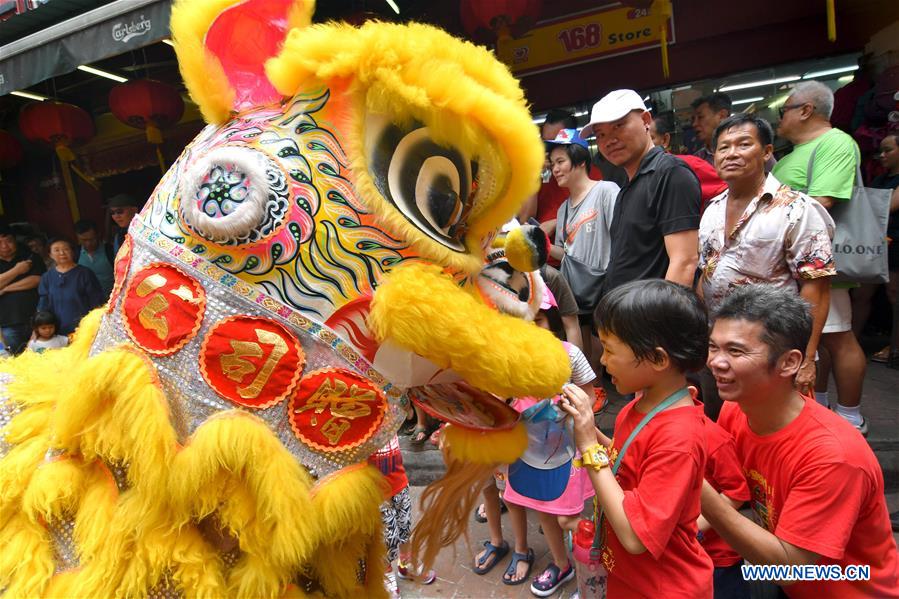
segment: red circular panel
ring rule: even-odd
[[[135,273],[125,291],[122,305],[123,317],[127,335],[141,348],[151,354],[164,355],[174,353],[195,336],[201,324],[205,308],[205,291],[198,282],[171,264],[153,263]]]
[[[350,449],[363,443],[373,435],[383,420],[387,407],[387,401],[382,391],[366,378],[347,370],[339,369],[322,369],[304,376],[297,391],[288,403],[288,416],[295,434],[300,440],[316,449],[327,452]]]
[[[120,294],[129,270],[132,252],[132,241],[130,235],[126,235],[122,244],[119,249],[117,254],[114,259],[114,284],[108,302],[108,309],[111,310],[116,303]]]
[[[410,396],[414,402],[426,412],[436,418],[467,429],[485,431],[505,430],[514,427],[519,418],[518,412],[494,395],[480,390],[465,382],[457,382],[417,387],[410,390]]]
[[[275,321],[263,318],[247,316],[235,316],[221,321],[212,328],[204,339],[200,355],[200,367],[203,378],[222,397],[237,404],[252,408],[267,408],[283,400],[295,387],[304,366],[305,357],[298,341],[290,331]]]

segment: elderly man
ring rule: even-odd
[[[857,146],[849,135],[831,126],[829,120],[833,106],[833,93],[826,85],[815,81],[806,81],[797,85],[780,110],[781,118],[778,133],[794,144],[794,150],[781,160],[771,172],[783,183],[814,197],[826,208],[831,208],[836,202],[850,201],[860,154]],[[831,291],[829,311],[821,342],[831,362],[838,396],[836,411],[863,433],[867,435],[867,424],[860,413],[861,394],[866,365],[865,356],[852,331],[852,311],[848,288],[835,286]],[[822,404],[828,405],[827,388],[829,372],[824,363],[817,374],[816,396]],[[810,161],[812,165],[811,178],[808,172]]]
[[[28,342],[31,332],[30,321],[35,311],[38,300],[37,289],[41,276],[46,270],[42,259],[30,251],[19,248],[13,232],[7,225],[0,225],[0,330],[3,342],[9,352],[14,355],[20,353]]]
[[[772,175],[765,176],[764,164],[772,153],[773,131],[765,120],[753,116],[740,114],[725,119],[713,133],[717,174],[727,183],[727,190],[710,202],[701,220],[699,238],[701,274],[698,289],[711,310],[716,310],[732,291],[746,284],[768,283],[799,294],[813,306],[813,328],[809,343],[805,350],[806,359],[797,376],[797,384],[803,392],[810,392],[815,380],[815,356],[829,306],[830,278],[836,273],[832,253],[833,219],[818,202],[782,184]],[[713,382],[707,371],[703,379],[703,393],[707,414],[714,419],[721,406]]]
[[[876,457],[861,435],[843,419],[797,392],[794,381],[802,366],[812,329],[812,318],[807,303],[790,290],[768,285],[745,285],[731,293],[712,317],[708,362],[725,403],[717,423],[734,437],[737,455],[750,488],[751,504],[757,524],[742,516],[705,482],[702,492],[702,514],[714,528],[748,563],[787,567],[767,572],[767,580],[776,580],[790,598],[849,597],[899,597],[899,563],[884,496],[884,478]],[[857,565],[870,567],[868,574],[854,570]],[[750,573],[744,565],[744,578]]]
[[[590,122],[582,129],[581,136],[595,135],[599,150],[608,161],[626,171],[628,181],[618,194],[610,230],[611,242],[610,259],[603,287],[604,293],[628,281],[651,278],[662,278],[688,286],[692,286],[697,260],[697,235],[701,195],[698,178],[683,162],[655,146],[649,132],[652,118],[639,95],[632,90],[616,90],[608,94],[593,106]]]

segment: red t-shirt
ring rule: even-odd
[[[658,414],[637,435],[629,447],[616,476],[624,492],[624,510],[630,525],[648,551],[637,555],[629,554],[605,519],[606,543],[602,553],[602,559],[608,571],[608,596],[613,598],[626,597],[713,597],[712,562],[697,540],[697,519],[700,513],[700,495],[706,459],[703,410],[700,406],[668,409]],[[611,455],[612,461],[630,434],[645,415],[633,409],[639,397],[623,408],[616,419]]]
[[[705,435],[707,458],[705,473],[705,478],[715,490],[734,500],[744,502],[750,499],[749,489],[736,454],[735,444],[731,435],[711,420],[705,419]],[[701,545],[710,556],[715,567],[725,567],[732,566],[740,562],[742,558],[714,529],[708,529],[704,534]]]
[[[790,598],[851,597],[899,597],[899,561],[884,496],[884,481],[879,463],[864,438],[845,419],[807,398],[804,408],[794,420],[781,430],[763,437],[750,431],[747,418],[738,405],[725,402],[717,423],[733,435],[739,460],[750,487],[752,507],[760,524],[784,541],[822,556],[817,564],[870,565],[871,580],[861,582],[837,581],[798,582],[782,588]]]
[[[701,206],[700,215],[704,211],[710,200],[727,189],[727,184],[719,177],[715,168],[702,158],[694,155],[681,155],[679,154],[675,156],[685,162],[690,169],[696,174],[700,182],[701,190]]]

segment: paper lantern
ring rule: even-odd
[[[110,109],[117,119],[130,126],[145,130],[148,141],[156,146],[156,154],[163,174],[166,169],[160,146],[163,141],[162,129],[172,126],[180,120],[184,111],[184,103],[177,89],[169,84],[156,81],[143,79],[130,81],[116,86],[110,91],[109,98]]]
[[[510,37],[520,37],[535,24],[540,15],[543,4],[542,0],[462,0],[460,8],[462,24],[475,41],[485,43]]]
[[[46,101],[30,104],[23,108],[19,117],[19,128],[28,141],[43,143],[53,147],[62,165],[61,171],[65,185],[72,217],[75,222],[81,218],[71,177],[70,169],[94,187],[98,187],[96,181],[74,165],[75,155],[71,147],[85,142],[91,138],[95,132],[93,121],[88,113],[79,107],[70,104]]]

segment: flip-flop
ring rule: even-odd
[[[475,566],[473,568],[474,573],[480,575],[488,574],[496,565],[500,561],[508,554],[509,550],[508,542],[503,541],[501,545],[497,547],[488,540],[483,543],[486,551],[480,558],[476,558]],[[490,561],[491,556],[495,557]]]
[[[524,583],[529,580],[530,575],[534,560],[534,554],[533,549],[529,548],[527,554],[513,552],[510,562],[503,575],[502,582],[507,585],[519,585]],[[511,580],[511,577],[515,575],[517,571],[517,564],[522,561],[528,562],[527,569],[523,577],[518,580]]]

